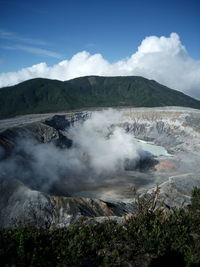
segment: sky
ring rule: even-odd
[[[64,80],[86,75],[138,75],[153,79],[170,87],[200,99],[200,0],[103,0],[99,1],[93,0],[59,0],[55,1],[45,0],[0,0],[0,87],[13,85],[30,78],[41,77]]]

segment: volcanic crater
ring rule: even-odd
[[[48,202],[55,207],[59,216],[59,223],[68,223],[75,216],[82,214],[87,216],[122,215],[130,211],[133,198],[132,187],[137,188],[138,194],[149,193],[158,185],[160,189],[160,196],[168,206],[181,206],[189,203],[193,186],[200,186],[199,171],[200,141],[200,111],[190,108],[168,107],[160,108],[123,108],[103,109],[53,114],[26,115],[10,119],[0,120],[0,153],[1,209],[2,226],[9,225],[11,218],[24,214],[29,203],[40,200],[45,206]]]

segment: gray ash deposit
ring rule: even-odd
[[[34,204],[36,211],[45,213],[45,209],[38,211],[38,201],[46,205],[52,206],[56,211],[58,223],[68,223],[81,215],[101,216],[105,215],[120,216],[128,213],[131,209],[130,201],[134,198],[130,189],[133,186],[137,188],[139,193],[151,192],[157,184],[161,189],[161,196],[167,204],[181,206],[189,203],[192,186],[200,186],[198,161],[200,157],[200,111],[187,108],[167,107],[165,108],[128,108],[53,114],[28,115],[0,121],[0,194],[2,226],[8,226],[13,218],[20,217],[25,214],[30,202]],[[85,208],[78,209],[82,204]]]

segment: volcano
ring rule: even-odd
[[[191,108],[171,107],[161,108],[114,108],[52,114],[42,114],[28,115],[1,120],[0,129],[0,179],[1,227],[11,226],[13,219],[28,220],[31,209],[33,214],[37,214],[37,218],[47,218],[51,212],[51,220],[63,225],[71,223],[82,215],[87,217],[116,216],[123,216],[134,210],[132,203],[133,195],[130,188],[135,187],[141,195],[145,192],[151,193],[155,186],[159,185],[161,191],[160,196],[168,206],[180,206],[189,204],[192,188],[200,185],[198,164],[200,149],[199,139],[200,131],[198,126],[200,122],[200,111]]]

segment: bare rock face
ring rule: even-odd
[[[20,140],[31,139],[35,141],[35,142],[44,143],[50,142],[53,139],[58,139],[59,135],[57,131],[53,128],[49,126],[39,122],[35,123],[33,123],[25,125],[20,127],[16,127],[10,128],[1,132],[0,133],[0,146],[3,150],[6,156],[10,155],[12,151],[16,146],[17,142]]]
[[[41,207],[46,201],[47,203],[47,198],[41,193],[37,191],[32,190],[23,185],[24,184],[17,180],[10,180],[0,179],[0,227],[6,227],[13,226],[16,222],[18,223],[22,222],[29,223],[29,213],[31,214],[34,209],[35,211],[34,205],[36,208],[36,203],[40,203]],[[31,208],[29,207],[31,203]]]
[[[147,190],[150,194],[156,185],[160,186],[160,199],[166,203],[169,207],[176,206],[181,207],[190,203],[191,193],[194,186],[200,186],[200,168],[199,164],[200,152],[200,111],[188,108],[168,107],[163,108],[133,108],[113,109],[115,112],[120,114],[120,120],[116,124],[124,129],[134,137],[146,141],[150,141],[158,145],[164,146],[171,155],[170,158],[154,158],[147,161],[152,164],[149,172],[139,166],[137,170],[133,171],[131,163],[127,165],[127,170],[117,176],[111,177],[105,184],[102,190],[107,191],[111,188],[110,192],[123,189],[126,195],[128,186],[138,186],[141,193]],[[16,220],[41,226],[48,227],[53,224],[61,226],[68,225],[76,221],[82,216],[102,221],[107,217],[120,221],[119,217],[123,216],[133,211],[133,207],[131,203],[133,197],[123,196],[126,201],[122,202],[121,195],[116,193],[119,197],[118,201],[112,199],[108,201],[105,200],[95,199],[95,189],[98,185],[93,185],[93,192],[92,197],[79,197],[78,193],[74,194],[78,197],[74,197],[69,192],[63,193],[71,184],[63,183],[59,196],[54,194],[56,183],[52,186],[52,189],[45,193],[44,187],[35,187],[28,183],[22,179],[17,180],[12,177],[7,177],[2,173],[0,179],[0,227],[4,227],[11,226]],[[0,121],[0,167],[4,159],[9,158],[15,152],[19,140],[31,139],[34,144],[49,144],[56,147],[62,151],[69,149],[73,146],[73,138],[64,130],[85,121],[94,111],[88,112],[78,112],[72,113],[29,115],[19,117]],[[46,180],[42,176],[38,178],[36,169],[33,181],[40,179],[45,186]],[[27,155],[25,155],[21,151],[17,151],[17,156],[27,159]],[[53,168],[49,170],[44,168],[44,172],[46,172],[50,175],[54,174]],[[41,161],[45,156],[47,161],[50,154],[42,154]],[[88,177],[79,177],[79,182]],[[41,162],[40,168],[43,170],[43,166]],[[64,175],[61,171],[61,180]],[[114,180],[119,183],[115,186]],[[40,159],[34,159],[40,162]],[[21,162],[23,167],[24,161]],[[30,167],[34,169],[34,165]]]
[[[90,218],[94,218],[99,217],[101,218],[106,216],[108,219],[110,216],[119,217],[124,216],[133,210],[133,206],[129,204],[126,204],[122,202],[115,203],[107,202],[101,200],[88,198],[60,197],[59,197],[54,196],[50,198],[54,201],[57,217],[57,221],[59,225],[64,226],[68,225],[75,222],[81,217]]]
[[[67,119],[65,115],[56,115],[51,118],[46,120],[45,123],[50,126],[56,129],[57,130],[64,130],[69,127],[70,127],[71,123],[71,121]]]
[[[122,123],[124,128],[129,132],[133,133],[134,136],[140,139],[154,141],[155,143],[163,146],[173,153],[180,151],[193,151],[200,152],[200,145],[199,141],[200,131],[200,111],[188,108],[172,107],[166,107],[164,108],[143,108],[124,110],[123,115]]]
[[[160,200],[164,201],[167,205],[171,207],[175,206],[182,207],[186,206],[190,203],[190,199],[192,192],[192,191],[195,186],[200,187],[200,178],[198,174],[194,173],[185,173],[187,174],[182,174],[170,177],[169,178],[168,180],[160,185],[160,194],[159,196]],[[149,193],[153,192],[149,189]]]
[[[15,148],[16,144],[19,139],[32,139],[40,143],[48,143],[55,140],[55,144],[62,148],[68,148],[72,146],[72,141],[64,130],[73,125],[81,122],[86,120],[89,116],[88,112],[75,112],[77,113],[72,113],[61,115],[46,114],[28,115],[18,117],[11,119],[0,120],[0,149],[2,149],[6,155],[10,155],[11,151]]]
[[[200,179],[199,172],[200,168],[198,163],[200,156],[200,111],[188,108],[172,107],[167,107],[163,108],[148,108],[150,109],[143,108],[126,110],[123,115],[122,125],[127,131],[133,133],[134,136],[140,139],[153,141],[154,143],[165,147],[172,156],[170,159],[161,159],[155,166],[155,172],[161,177],[164,173],[169,175],[163,181],[159,181],[156,183],[160,186],[161,190],[160,198],[169,206],[176,206],[181,207],[190,204],[190,199],[193,187],[196,186],[200,186]],[[151,188],[148,192],[152,192]]]
[[[26,128],[32,134],[35,139],[42,143],[46,143],[51,141],[53,139],[58,138],[58,132],[53,128],[48,126],[43,123],[34,123],[27,125]]]
[[[35,190],[31,190],[22,183],[17,180],[10,180],[0,179],[0,227],[10,227],[20,223],[27,224],[31,224],[44,227],[61,226],[66,226],[77,221],[80,217],[91,218],[106,216],[121,216],[125,215],[132,210],[132,206],[124,203],[111,203],[100,200],[87,198],[62,197],[54,196],[49,196]]]
[[[75,112],[77,113],[69,114],[59,115],[55,115],[52,117],[45,120],[45,124],[46,124],[56,129],[57,130],[65,130],[71,126],[75,126],[73,125],[78,122],[79,124],[81,121],[85,121],[89,116],[88,112]]]
[[[4,132],[0,132],[0,147],[3,151],[1,156],[0,157],[3,157],[3,155],[6,157],[10,155],[15,148],[19,140],[31,140],[36,143],[49,143],[53,141],[58,147],[63,148],[67,148],[71,147],[72,143],[71,139],[67,137],[66,133],[61,132],[63,131],[56,130],[56,129],[41,122],[36,122],[18,127],[11,128],[3,131]]]

